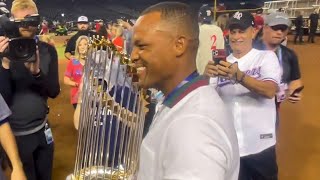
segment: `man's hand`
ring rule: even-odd
[[[75,57],[69,52],[65,52],[65,57],[69,60],[73,59]]]
[[[217,71],[218,69],[214,62],[213,61],[209,61],[205,68],[204,74],[209,77],[214,77],[218,75]]]
[[[23,170],[22,166],[18,167],[13,167],[12,173],[11,176],[11,180],[27,180],[27,179]]]
[[[289,84],[289,95],[291,95],[294,91],[296,89],[302,86],[303,86],[302,80],[300,79],[296,79],[298,80],[291,81]],[[296,103],[300,101],[301,101],[301,100],[303,96],[302,97],[302,93],[301,91],[298,93],[293,94],[293,96],[289,96],[288,99],[288,101],[292,103]]]
[[[118,24],[126,29],[131,29],[132,27],[129,23],[121,19],[118,19]]]
[[[301,101],[302,97],[302,93],[300,92],[301,93],[296,93],[292,96],[290,96],[288,97],[288,101],[292,103],[296,103],[300,101]]]
[[[8,69],[10,68],[10,60],[8,58],[4,57],[3,58],[3,53],[7,48],[9,44],[9,39],[3,36],[0,36],[0,54],[2,55],[0,55],[2,58],[2,62],[1,61],[0,63],[2,63],[2,66],[3,68]]]
[[[236,73],[240,71],[237,64],[232,64],[226,61],[220,61],[218,65],[217,64],[218,72],[217,70],[218,74],[218,75],[230,80],[236,80],[237,77],[236,76],[237,74]]]
[[[5,48],[6,50],[9,44],[9,38],[3,37],[5,36],[0,36],[0,53],[3,53],[5,50]]]
[[[209,61],[205,69],[205,70],[204,74],[210,77],[220,76],[230,80],[239,80],[239,76],[240,78],[242,73],[239,69],[237,63],[233,64],[230,63],[225,61],[220,61],[216,66],[214,61]]]
[[[40,59],[38,47],[37,46],[36,55],[36,61],[34,62],[26,62],[25,65],[27,69],[29,69],[30,72],[34,75],[38,74],[40,71]]]

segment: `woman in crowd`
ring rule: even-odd
[[[77,39],[76,44],[76,49],[75,56],[68,63],[67,68],[65,72],[64,79],[64,84],[71,86],[71,92],[70,90],[71,99],[71,103],[75,109],[78,101],[78,97],[79,85],[80,84],[83,72],[83,67],[85,64],[86,55],[88,50],[88,46],[89,40],[87,36],[81,36]]]
[[[124,42],[123,33],[123,29],[120,25],[116,25],[112,27],[112,34],[113,38],[112,41],[113,43],[116,47],[118,51],[122,52],[124,48]]]

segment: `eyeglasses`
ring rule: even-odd
[[[271,29],[275,31],[279,31],[279,30],[283,32],[287,30],[288,28],[288,26],[286,25],[276,25],[274,26],[270,26]]]

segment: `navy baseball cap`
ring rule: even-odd
[[[252,27],[254,27],[255,23],[254,24],[254,19],[253,15],[249,12],[241,12],[237,11],[239,12],[234,13],[229,20],[228,24],[228,28],[231,29],[239,29],[244,30],[251,26]]]
[[[213,16],[213,13],[211,9],[208,5],[204,5],[200,7],[199,14],[199,18],[201,22],[206,23],[211,23],[213,19],[212,14]]]

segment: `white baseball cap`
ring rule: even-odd
[[[88,23],[88,18],[85,16],[81,16],[79,17],[77,22],[79,23],[83,22],[81,23]]]

